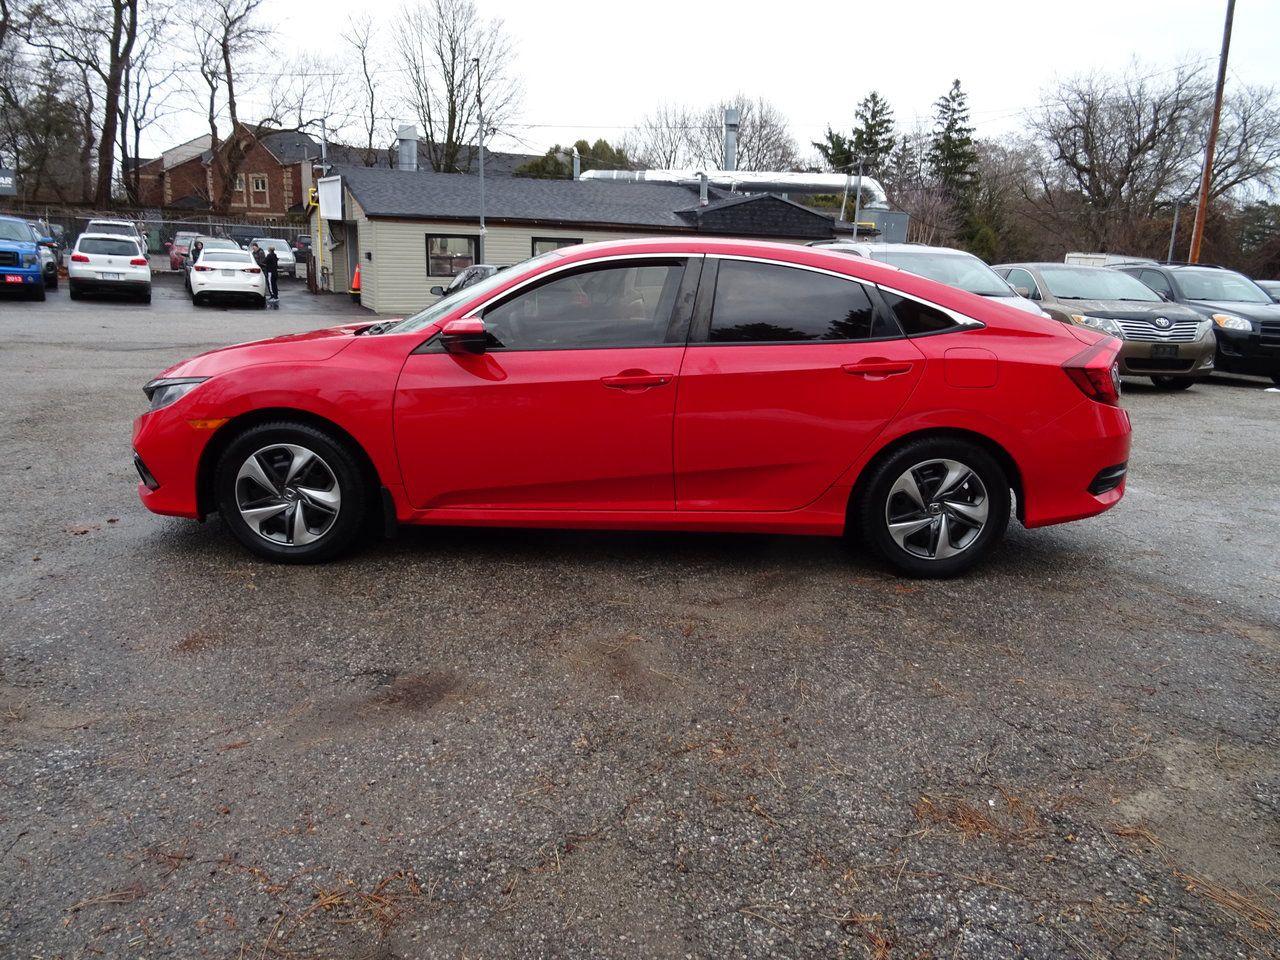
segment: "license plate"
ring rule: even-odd
[[[12,275],[6,274],[3,279],[7,283],[21,284],[23,281],[23,277],[19,275]]]
[[[230,269],[221,269],[220,274],[224,277],[231,277],[234,275],[234,271]]]
[[[1170,344],[1156,344],[1151,347],[1151,357],[1154,359],[1161,359],[1176,358],[1179,353],[1179,346]]]
[[[112,281],[116,280],[120,280],[122,275],[120,273],[110,272],[103,272],[98,274],[101,280],[108,280]]]

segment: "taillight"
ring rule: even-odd
[[[130,265],[137,266],[148,266],[149,262],[146,258],[139,257],[130,259]]]
[[[257,274],[261,273],[260,268],[256,267],[250,267],[246,268],[242,268],[242,272],[253,274]]]
[[[198,272],[210,272],[213,268],[206,266],[198,265],[194,265],[193,269]]]
[[[86,263],[90,262],[90,258],[86,255],[79,253],[74,253],[71,257],[71,262]]]
[[[1097,402],[1117,406],[1120,398],[1120,377],[1117,357],[1120,347],[1120,342],[1108,336],[1063,363],[1063,370],[1067,375],[1086,396]]]

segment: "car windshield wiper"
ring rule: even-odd
[[[384,333],[392,327],[402,321],[398,320],[386,320],[371,325],[358,331],[357,335],[362,335],[375,336]]]

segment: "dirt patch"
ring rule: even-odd
[[[198,629],[188,633],[174,644],[174,652],[188,654],[195,654],[203,652],[222,643],[224,638],[219,635],[205,630]]]
[[[605,641],[595,640],[567,648],[564,654],[576,676],[588,684],[605,687],[630,702],[651,703],[663,698],[672,690],[681,686],[686,682],[667,661],[667,652],[659,642],[634,635],[627,635],[617,639]]]
[[[437,706],[458,688],[459,683],[453,675],[441,672],[425,674],[395,676],[384,689],[376,692],[368,698],[368,706],[375,708],[385,708],[410,712],[425,712]]]

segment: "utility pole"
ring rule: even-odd
[[[857,241],[859,232],[858,221],[860,220],[861,200],[861,194],[863,174],[863,159],[859,157],[858,164],[858,169],[857,192],[855,196],[854,227],[853,238]]]
[[[1179,222],[1180,209],[1182,204],[1181,198],[1175,201],[1172,227],[1169,242],[1166,260],[1169,262],[1173,261],[1175,243]]]
[[[1234,12],[1235,0],[1228,0],[1219,63],[1211,124],[1205,154],[1199,196],[1188,259],[1189,263],[1198,263],[1201,249],[1211,182],[1212,166],[1219,127]]]
[[[475,65],[477,89],[476,93],[479,124],[479,198],[480,202],[479,219],[479,238],[477,246],[477,262],[485,262],[484,248],[486,231],[485,224],[485,149],[484,145],[485,133],[481,85],[480,59],[474,57],[472,61]]]

